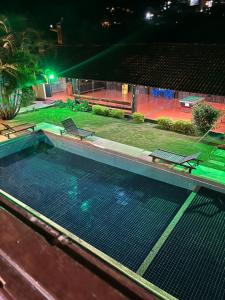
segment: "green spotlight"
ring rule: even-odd
[[[49,79],[53,80],[54,78],[55,80],[55,74],[51,73],[50,75],[49,73]]]
[[[57,75],[54,71],[50,69],[46,69],[45,72],[46,78],[48,82],[49,83],[57,79]]]

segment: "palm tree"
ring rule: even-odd
[[[22,90],[33,85],[37,77],[37,74],[41,72],[38,67],[38,62],[37,55],[35,55],[30,47],[31,43],[29,37],[25,32],[15,35],[10,26],[6,17],[0,17],[0,117],[3,119],[11,119],[16,116],[20,108],[21,102]]]

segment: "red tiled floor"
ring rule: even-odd
[[[223,133],[221,134],[225,133],[225,122],[218,122],[213,130],[213,132],[218,133]]]
[[[169,118],[173,120],[183,120],[190,121],[192,118],[192,108],[182,108],[179,102],[179,99],[169,99],[161,97],[154,97],[148,94],[143,94],[139,93],[136,97],[137,97],[137,111],[144,114],[145,118],[155,120],[160,117],[165,117]],[[110,99],[119,101],[130,102],[131,106],[132,96],[130,92],[126,95],[122,95],[121,91],[113,90],[98,90],[100,91],[89,92],[82,95],[84,96],[91,97],[101,99]],[[60,99],[66,101],[68,97],[73,98],[72,96],[69,96],[64,93],[55,93],[52,97],[48,98],[47,102],[51,102]],[[218,110],[225,111],[225,103],[215,103],[207,102],[212,106]],[[216,130],[220,132],[225,132],[225,129],[222,122],[217,123]],[[120,107],[121,104],[112,103],[114,107]],[[102,105],[107,104],[102,100],[97,102]]]
[[[46,101],[47,103],[51,103],[57,100],[63,100],[61,101],[66,102],[68,98],[73,99],[74,97],[70,95],[69,94],[68,96],[66,92],[57,92],[59,93],[55,93],[51,96],[53,97],[48,97]]]
[[[180,119],[185,120],[191,120],[192,117],[191,108],[186,108],[185,111],[182,109],[178,99],[168,99],[160,97],[154,97],[147,95],[138,95],[137,98],[137,111],[145,115],[146,118],[150,119],[155,120],[160,117],[166,117],[170,118],[174,120]]]

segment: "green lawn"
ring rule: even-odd
[[[121,120],[95,115],[91,113],[73,112],[66,108],[47,108],[36,111],[18,115],[15,121],[24,122],[30,122],[35,123],[46,122],[59,125],[62,120],[68,117],[71,117],[79,127],[95,131],[97,136],[122,143],[142,148],[146,150],[153,150],[159,148],[183,154],[189,154],[197,152],[201,152],[201,159],[204,160],[204,164],[210,166],[211,162],[206,162],[209,160],[220,160],[220,158],[215,158],[213,154],[215,147],[205,143],[198,143],[199,137],[192,137],[158,129],[155,124],[148,123],[136,124],[131,120]],[[213,166],[218,169],[223,169],[223,167],[219,166]]]

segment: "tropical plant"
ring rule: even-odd
[[[27,87],[31,87],[36,81],[38,76],[42,73],[38,66],[38,61],[37,56],[28,49],[30,48],[25,46],[29,40],[24,38],[24,35],[15,34],[11,28],[8,21],[6,17],[0,17],[0,117],[3,119],[10,119],[14,118],[19,111],[21,105],[22,97],[23,92],[25,92]]]
[[[91,108],[88,101],[86,100],[78,100],[80,101],[76,100],[74,101],[75,103],[75,105],[73,110],[76,111],[84,112],[88,112],[92,109]],[[77,103],[76,101],[77,101],[79,102]]]
[[[58,100],[54,102],[54,105],[57,107],[62,108],[66,108],[67,106],[66,102],[65,102],[62,100]]]
[[[29,105],[33,104],[34,101],[36,97],[34,92],[32,88],[33,87],[26,87],[22,88],[21,107],[25,107]]]
[[[71,110],[73,110],[75,106],[75,101],[71,100],[73,99],[67,98],[66,102],[66,106]]]
[[[204,134],[205,133],[211,129],[216,121],[219,118],[220,114],[221,113],[210,105],[206,103],[199,103],[193,107],[192,116],[193,114],[193,121],[196,128],[199,132]]]

